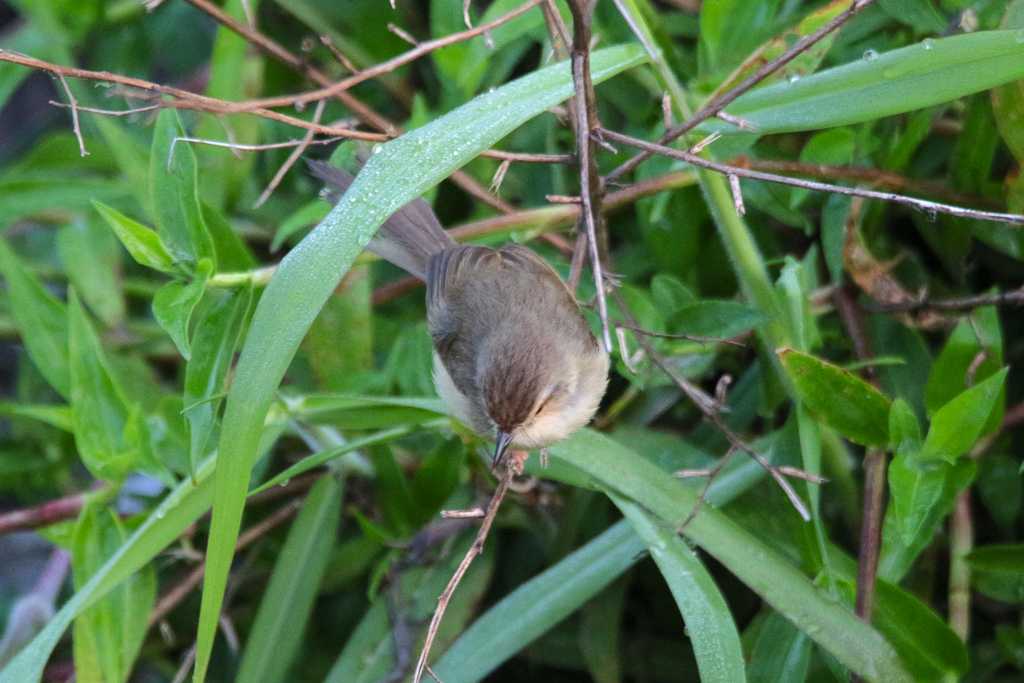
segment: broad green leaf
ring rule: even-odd
[[[232,101],[240,101],[260,95],[264,59],[250,49],[250,43],[241,35],[227,26],[218,26],[209,62],[209,77],[205,92],[206,96]],[[242,183],[252,171],[257,155],[246,154],[236,157],[232,150],[204,145],[197,152],[202,180],[200,195],[215,207],[221,208],[236,199]],[[258,118],[242,114],[219,117],[204,117],[196,127],[196,137],[219,139],[224,137],[225,129],[230,130],[232,141],[243,144],[259,144],[261,127]],[[242,23],[247,23],[247,12],[255,18],[260,9],[258,0],[230,0],[221,7],[225,14]],[[223,269],[234,268],[221,261],[218,249],[218,265]]]
[[[101,202],[93,201],[95,208],[106,221],[133,259],[141,265],[166,273],[176,273],[174,259],[158,233]]]
[[[375,326],[372,302],[372,278],[369,266],[360,266],[352,269],[346,276],[345,284],[327,301],[302,344],[304,355],[308,360],[315,377],[318,388],[325,391],[359,391],[358,382],[372,372],[374,367],[373,346]],[[344,344],[337,343],[340,338],[346,339]]]
[[[195,262],[201,259],[214,257],[214,248],[203,217],[198,195],[196,161],[195,155],[189,143],[174,140],[186,136],[175,109],[162,109],[155,125],[150,155],[149,178],[149,192],[156,220],[157,230],[176,261]]]
[[[771,611],[760,625],[751,650],[749,666],[747,670],[748,680],[752,683],[774,683],[781,681],[800,683],[805,680],[810,662],[813,641],[777,612]]]
[[[892,402],[889,415],[889,450],[900,453],[906,453],[916,456],[922,444],[922,438],[921,429],[916,416],[908,403],[901,398],[897,398]]]
[[[314,423],[328,423],[340,429],[357,430],[374,429],[395,425],[425,422],[447,414],[448,410],[442,400],[434,398],[373,396],[338,393],[334,394],[307,394],[296,398],[287,397],[289,413]]]
[[[935,412],[921,454],[921,459],[942,459],[951,463],[972,448],[980,436],[987,421],[1002,393],[1003,385],[1009,369],[1005,368],[994,375],[963,392]]]
[[[992,90],[991,94],[994,116],[999,132],[1019,164],[1024,162],[1024,79],[1020,79]],[[1007,6],[1005,15],[1000,28],[1009,29],[1024,30],[1024,0],[1012,0]]]
[[[243,508],[245,492],[261,429],[275,391],[303,337],[331,292],[380,225],[394,210],[420,195],[528,119],[572,95],[569,64],[562,63],[535,72],[479,97],[429,124],[380,146],[325,220],[284,259],[259,301],[228,398],[220,441],[216,501],[208,544],[207,564],[197,638],[194,680],[201,683],[205,678]],[[592,78],[597,83],[645,60],[637,46],[619,46],[594,52],[591,59]]]
[[[148,618],[156,599],[156,572],[151,564],[143,568],[80,615],[74,622],[74,657],[77,680],[86,683],[122,683],[128,679],[145,637]],[[123,544],[127,535],[116,512],[96,505],[88,505],[82,510],[75,528],[72,544],[72,563],[76,590],[80,590],[88,581]]]
[[[119,324],[125,316],[125,303],[120,283],[120,253],[115,239],[108,231],[93,221],[76,221],[59,229],[57,240],[58,252],[71,284],[94,313],[110,328]]]
[[[51,386],[66,399],[70,394],[70,376],[68,352],[68,323],[65,305],[48,292],[34,275],[24,266],[5,240],[0,239],[0,268],[7,286],[7,295],[12,315],[26,349],[35,366]]]
[[[1020,512],[1024,492],[1022,480],[1018,473],[1020,465],[1018,459],[1007,454],[989,451],[980,459],[978,477],[975,489],[980,500],[998,525],[1007,531],[1013,528]]]
[[[872,386],[852,373],[807,354],[790,349],[781,349],[777,353],[802,402],[811,413],[852,441],[866,446],[885,447],[888,443],[888,418],[890,400]]]
[[[224,385],[252,298],[252,291],[249,286],[230,291],[215,293],[197,323],[191,345],[193,354],[186,367],[183,400],[189,431],[189,459],[192,471],[208,451],[210,439],[214,431],[220,400],[215,397],[224,392]]]
[[[110,481],[120,481],[144,456],[143,450],[149,441],[139,404],[129,405],[110,370],[106,356],[94,329],[74,290],[70,290],[68,310],[70,369],[70,402],[76,443],[80,457],[93,476]]]
[[[227,218],[218,210],[204,203],[202,203],[202,213],[210,235],[216,256],[215,261],[220,271],[241,271],[248,270],[256,266],[256,261],[245,242],[233,229]]]
[[[293,523],[262,598],[243,653],[236,680],[240,683],[273,683],[284,680],[300,648],[303,633],[310,618],[323,574],[335,543],[341,518],[342,484],[331,474],[326,474],[318,480],[305,499],[301,512]]]
[[[1024,77],[1024,45],[1016,30],[976,32],[936,39],[878,54],[868,53],[864,59],[806,76],[794,82],[777,83],[746,93],[729,106],[727,112],[751,122],[762,135],[785,132],[812,130],[853,124],[933,106],[992,88]],[[715,123],[706,126],[727,133],[737,133],[737,127]]]
[[[942,461],[923,462],[911,453],[899,453],[889,465],[888,476],[890,499],[884,523],[879,575],[889,581],[897,582],[905,576],[916,558],[930,543],[953,508],[957,495],[968,487],[975,476],[976,466],[972,460],[963,459],[952,465]]]
[[[192,314],[204,294],[211,269],[211,262],[205,258],[199,263],[195,276],[188,282],[173,281],[162,286],[153,297],[152,308],[154,317],[159,325],[166,331],[185,360],[191,360],[190,322]]]
[[[649,515],[640,505],[611,493],[611,498],[646,544],[651,555],[669,586],[684,621],[699,669],[701,682],[741,683],[746,680],[744,659],[738,633],[727,603],[710,575],[696,555],[674,529],[667,528]]]
[[[388,678],[398,665],[395,649],[395,629],[403,629],[413,653],[418,652],[428,623],[441,593],[472,541],[467,534],[463,534],[439,561],[425,567],[411,567],[398,573],[394,597],[379,595],[349,638],[326,678],[324,683],[378,683]],[[472,616],[476,605],[488,587],[496,564],[496,553],[485,551],[471,566],[450,603],[435,642],[435,653],[444,649],[461,631]],[[395,623],[387,603],[392,600],[399,607],[395,616],[401,621]]]
[[[925,389],[925,405],[929,416],[933,416],[942,407],[968,388],[969,372],[972,376],[975,384],[995,374],[1003,365],[1003,338],[998,313],[995,307],[990,306],[977,309],[970,314],[970,318],[961,320],[954,329],[932,367]],[[991,433],[1002,419],[1002,406],[1001,401],[995,412],[991,415],[983,433]]]
[[[700,16],[700,34],[699,51],[702,73],[711,74],[735,65],[763,41],[772,29],[773,21],[780,4],[779,0],[765,0],[761,2],[748,2],[744,0],[713,0],[701,4]]]
[[[723,92],[733,87],[754,73],[757,69],[782,55],[795,41],[819,29],[849,7],[849,0],[832,0],[827,4],[810,12],[794,26],[768,41],[752,53],[737,70],[730,74],[729,78],[716,88],[716,92]],[[764,80],[762,84],[802,77],[814,72],[831,47],[835,37],[834,33],[822,39]]]
[[[1024,603],[1024,545],[991,545],[975,548],[966,558],[972,570],[972,582],[977,590],[994,599],[1015,604]]]
[[[918,34],[933,33],[941,34],[946,31],[948,22],[937,9],[931,0],[879,0],[879,7],[893,19],[913,28]]]
[[[87,210],[93,201],[115,202],[126,198],[130,191],[125,184],[95,176],[88,176],[63,178],[56,184],[51,173],[41,177],[22,175],[15,177],[0,179],[0,225],[7,225],[27,217],[41,216],[62,221],[71,220],[78,212]]]
[[[963,642],[931,608],[910,593],[884,580],[878,580],[876,587],[876,596],[873,614],[873,621],[899,653],[902,660],[916,681],[937,681],[951,675],[957,679],[968,670],[968,654]],[[856,590],[852,582],[842,581],[848,595],[851,599]]]
[[[719,300],[703,300],[682,306],[671,318],[669,328],[689,335],[729,339],[750,330],[764,320],[764,316],[754,308],[738,302]]]

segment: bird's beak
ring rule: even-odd
[[[499,431],[497,435],[494,456],[492,462],[492,466],[497,470],[502,462],[508,448],[512,441],[512,435],[503,431]]]

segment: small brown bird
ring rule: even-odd
[[[498,249],[482,246],[457,245],[445,232],[429,205],[420,198],[402,207],[383,224],[367,248],[426,283],[427,320],[434,347],[434,380],[437,391],[456,416],[478,433],[496,440],[495,463],[499,462],[510,444],[525,449],[544,447],[565,438],[591,420],[606,389],[609,360],[587,325],[575,297],[552,267],[525,246],[510,244]],[[347,173],[322,162],[309,162],[314,174],[328,185],[325,197],[335,204],[354,179]]]

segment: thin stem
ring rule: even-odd
[[[740,83],[726,92],[714,98],[696,113],[681,124],[665,132],[659,140],[659,144],[666,144],[685,134],[703,122],[715,116],[736,99],[770,76],[831,33],[839,28],[854,16],[874,2],[874,0],[854,0],[848,9],[814,32],[800,39],[781,55],[775,59],[761,66],[757,71]],[[634,169],[654,153],[650,150],[645,150],[607,174],[608,181],[617,178]]]
[[[930,201],[893,193],[849,187],[761,172],[715,162],[693,154],[605,129],[602,134],[609,139],[629,146],[683,161],[728,176],[737,176],[811,190],[879,200],[908,206],[932,215],[943,213],[958,217],[1020,225],[1024,225],[1024,215],[977,210]]]
[[[971,570],[965,556],[972,551],[974,540],[974,529],[972,517],[970,489],[968,488],[958,495],[951,521],[950,536],[950,570],[948,604],[950,609],[948,619],[950,627],[964,643],[968,642],[970,625],[971,587]]]

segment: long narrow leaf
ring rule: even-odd
[[[669,586],[686,624],[700,673],[702,683],[741,683],[746,680],[744,659],[739,635],[727,603],[702,563],[676,532],[661,525],[637,504],[618,495],[610,494],[613,501],[647,545],[653,558]]]
[[[283,260],[258,305],[227,403],[221,438],[214,509],[207,553],[207,565],[197,637],[194,681],[201,683],[205,677],[242,514],[245,493],[262,425],[276,389],[302,339],[331,292],[381,224],[395,210],[420,195],[527,120],[572,95],[572,83],[569,65],[563,62],[531,74],[477,98],[432,123],[377,148],[357,178],[326,219]],[[609,48],[593,53],[591,65],[594,81],[601,81],[644,61],[643,52],[634,45]]]

